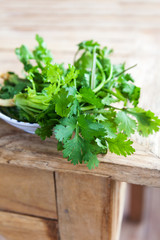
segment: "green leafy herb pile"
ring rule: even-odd
[[[141,135],[145,137],[159,130],[160,126],[160,120],[150,110],[146,111],[138,106],[140,94],[140,88],[134,84],[134,80],[130,74],[126,72],[125,64],[116,65],[111,62],[110,55],[112,51],[105,47],[102,48],[98,43],[91,40],[82,42],[78,45],[78,49],[75,55],[74,64],[66,67],[62,64],[58,64],[54,62],[51,54],[42,38],[36,34],[36,39],[38,44],[32,52],[24,45],[16,49],[15,53],[23,65],[24,79],[18,77],[15,73],[9,72],[0,91],[0,99],[6,99],[6,104],[0,108],[0,111],[20,121],[35,122],[39,123],[40,127],[36,130],[36,134],[40,136],[44,141],[46,137],[50,137],[54,134],[58,142],[57,146],[58,150],[62,150],[64,158],[68,158],[74,165],[85,162],[90,170],[99,164],[97,154],[106,154],[108,150],[114,154],[126,156],[132,154],[135,150],[132,146],[132,142],[129,138],[136,130]],[[13,103],[10,107],[9,99],[13,99]]]

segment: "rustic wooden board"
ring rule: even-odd
[[[139,222],[142,220],[144,212],[144,200],[145,187],[143,186],[138,185],[134,185],[132,184],[130,188],[130,202],[128,215],[128,219],[134,222]]]
[[[124,188],[123,184],[106,178],[100,177],[73,174],[65,173],[56,173],[57,204],[58,209],[59,229],[60,239],[63,240],[98,240],[102,239],[109,240],[119,240],[119,232],[122,218],[123,200],[122,196],[124,196]]]
[[[0,239],[7,240],[35,240],[58,240],[57,229],[57,221],[45,219],[33,217],[20,215],[11,213],[4,212],[0,212]]]
[[[116,180],[132,183],[139,184],[154,186],[159,187],[160,185],[160,159],[143,146],[136,144],[136,153],[126,158],[122,156],[118,156],[113,154],[107,153],[109,154],[102,156],[101,154],[99,157],[100,163],[99,167],[89,171],[86,165],[81,165],[75,166],[62,157],[62,153],[57,151],[56,144],[56,140],[53,138],[47,140],[47,141],[42,142],[38,136],[28,134],[23,132],[19,130],[15,131],[15,129],[7,124],[1,121],[0,130],[0,164],[8,165],[12,165],[30,168],[44,169],[50,171],[65,171],[94,175],[104,176],[108,176]],[[5,128],[6,130],[7,133],[5,135]]]
[[[128,66],[138,63],[137,67],[131,71],[136,80],[137,85],[142,86],[142,97],[139,104],[146,109],[150,109],[160,116],[160,100],[159,96],[160,82],[160,46],[159,42],[160,38],[160,0],[114,0],[116,1],[104,0],[99,1],[87,0],[76,1],[72,0],[64,0],[58,1],[54,0],[38,1],[29,0],[25,1],[17,0],[13,1],[1,0],[0,3],[0,72],[9,71],[21,72],[21,68],[14,53],[14,49],[23,43],[32,48],[36,44],[33,40],[36,33],[38,33],[44,37],[49,47],[52,51],[56,61],[70,63],[73,61],[73,54],[76,49],[76,44],[83,40],[93,39],[115,50],[112,58],[114,62],[118,63],[126,61]],[[104,157],[100,156],[101,163],[98,169],[90,171],[84,166],[74,166],[67,162],[56,150],[55,144],[53,140],[41,141],[36,137],[23,133],[13,128],[1,123],[0,128],[0,164],[5,165],[39,169],[50,171],[59,171],[102,176],[108,176],[114,179],[139,184],[154,186],[160,186],[160,134],[155,134],[147,139],[134,136],[135,140],[144,146],[136,145],[136,152],[133,156],[126,158],[120,157],[110,154]]]
[[[29,215],[39,216],[48,218],[57,219],[57,215],[55,193],[55,189],[53,176],[52,172],[48,172],[37,169],[28,169],[20,167],[13,166],[7,165],[0,165],[0,209],[13,212],[17,212]]]
[[[144,209],[142,220],[141,222],[137,223],[133,223],[132,221],[128,221],[128,208],[129,204],[128,200],[126,203],[125,216],[122,226],[122,228],[120,240],[159,240],[160,232],[159,221],[160,223],[160,212],[159,208],[160,198],[160,188],[146,187],[145,186],[144,197],[144,205],[143,209]],[[128,199],[129,201],[129,196]]]
[[[73,61],[73,54],[76,49],[76,44],[85,39],[94,39],[109,47],[115,49],[112,59],[117,63],[126,61],[128,66],[138,63],[137,67],[131,71],[136,80],[136,84],[142,87],[140,105],[146,109],[150,109],[160,116],[160,100],[159,96],[160,82],[160,47],[159,43],[160,35],[160,4],[159,0],[135,1],[131,0],[119,0],[111,1],[107,0],[95,1],[89,0],[75,1],[71,0],[53,1],[48,0],[39,2],[30,0],[26,2],[18,0],[9,3],[5,0],[0,0],[0,7],[0,72],[11,70],[20,73],[21,67],[14,53],[15,47],[19,46],[23,43],[32,48],[35,44],[34,37],[35,33],[38,33],[44,37],[49,47],[52,51],[56,61],[70,63]],[[12,141],[18,141],[13,145],[8,143],[10,136],[6,139],[8,133],[13,135],[14,129],[9,127],[4,129],[3,134],[5,136],[2,143],[5,142],[8,152],[1,150],[4,160],[1,156],[0,162],[5,164],[9,160],[10,164],[23,166],[26,165],[38,168],[53,170],[74,171],[98,175],[112,176],[112,178],[133,183],[155,186],[160,186],[160,176],[159,172],[160,168],[160,134],[155,134],[147,139],[134,136],[135,141],[145,146],[142,148],[136,144],[136,154],[126,159],[122,157],[118,157],[110,154],[104,158],[100,156],[101,162],[99,169],[89,172],[84,166],[76,167],[72,166],[62,159],[60,155],[55,152],[55,147],[51,148],[52,142],[47,141],[42,148],[42,142],[33,137],[26,137],[22,140],[25,135],[12,136]],[[40,150],[34,150],[24,149],[26,156],[22,159],[22,153],[17,150],[22,148],[22,144],[28,144],[32,138],[33,146],[38,146],[48,153],[43,153],[43,161],[40,156]],[[13,148],[16,154],[16,158],[11,158]],[[52,157],[53,152],[56,157]],[[2,137],[2,128],[0,134]],[[34,144],[37,140],[37,145]],[[147,151],[150,150],[153,154]]]

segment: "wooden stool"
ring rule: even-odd
[[[125,193],[125,182],[160,187],[160,162],[158,158],[143,147],[137,144],[135,146],[136,150],[135,154],[126,158],[109,153],[105,156],[99,156],[100,163],[99,167],[91,171],[84,165],[74,166],[65,159],[62,158],[62,154],[56,150],[56,144],[53,138],[43,142],[36,136],[25,133],[10,126],[3,122],[0,122],[0,210],[0,234],[6,239],[18,240],[21,239],[26,240],[30,239],[47,240],[51,239],[70,240],[98,240],[102,239],[109,240],[118,240],[119,238],[123,209],[123,201]]]

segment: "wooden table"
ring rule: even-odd
[[[126,158],[108,154],[104,157],[99,155],[100,166],[94,170],[90,171],[84,165],[74,166],[67,162],[56,149],[56,144],[53,138],[43,142],[38,137],[27,134],[0,121],[0,235],[9,240],[38,240],[60,239],[65,240],[117,240],[120,232],[124,186],[123,182],[160,187],[160,133],[145,139],[134,136],[136,153]],[[160,83],[160,47],[159,43],[160,37],[160,4],[159,0],[137,1],[127,0],[73,1],[53,1],[49,0],[43,1],[22,1],[18,0],[12,1],[0,0],[0,73],[10,70],[20,72],[20,68],[13,49],[23,43],[33,47],[35,43],[33,39],[36,32],[42,35],[45,39],[53,53],[56,61],[72,62],[73,54],[76,44],[85,39],[94,39],[116,50],[113,56],[113,62],[121,62],[126,61],[128,66],[138,63],[137,67],[132,72],[137,84],[142,88],[142,94],[140,105],[146,109],[150,109],[160,116],[160,99],[159,95]]]

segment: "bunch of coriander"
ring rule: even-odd
[[[58,141],[57,148],[63,151],[63,156],[75,165],[79,163],[86,163],[90,170],[99,164],[97,154],[106,154],[108,150],[113,153],[126,156],[132,154],[135,150],[132,146],[132,142],[129,138],[136,130],[141,135],[145,137],[159,130],[160,126],[160,120],[150,111],[146,111],[138,106],[140,95],[140,88],[134,85],[134,80],[130,74],[126,73],[125,64],[114,65],[109,57],[112,51],[105,47],[101,48],[100,44],[92,40],[81,42],[75,55],[75,60],[73,65],[68,65],[68,69],[62,64],[54,63],[52,56],[45,43],[39,35],[35,35],[38,44],[32,52],[27,47],[23,45],[15,51],[20,61],[23,65],[24,79],[12,72],[7,73],[4,78],[4,84],[0,90],[0,106],[0,111],[20,121],[35,122],[41,126],[35,132],[44,140],[54,134]]]

